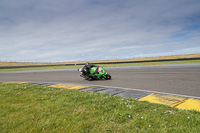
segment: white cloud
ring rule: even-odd
[[[0,1],[0,12],[4,12],[0,16],[0,60],[9,61],[53,61],[76,60],[94,60],[118,58],[130,58],[137,57],[139,52],[141,57],[144,56],[144,57],[152,55],[159,56],[163,54],[169,55],[172,54],[180,54],[180,51],[191,53],[198,52],[200,28],[187,29],[187,27],[198,26],[200,20],[198,15],[200,12],[200,2],[197,0],[186,1],[180,0],[176,0],[172,2],[155,0],[151,1],[134,1],[130,0],[120,1],[103,1],[79,0],[75,1],[69,0],[68,1],[62,0],[55,1],[51,0],[34,0],[36,1],[28,0],[9,1],[5,0]],[[177,36],[183,34],[186,36]]]

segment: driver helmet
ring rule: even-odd
[[[88,68],[91,68],[92,64],[88,62],[86,64],[85,62],[85,66]]]

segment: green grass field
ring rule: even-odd
[[[0,128],[2,133],[8,133],[34,132],[32,133],[41,132],[49,133],[54,132],[94,132],[92,133],[101,132],[118,132],[126,133],[130,132],[132,133],[137,132],[145,133],[143,132],[161,133],[181,132],[194,133],[200,133],[200,112],[194,111],[181,110],[167,106],[145,102],[140,102],[133,99],[113,96],[106,94],[84,92],[76,90],[69,90],[36,85],[14,84],[6,84],[0,83]]]
[[[110,67],[125,66],[135,66],[150,65],[158,65],[173,64],[181,64],[196,63],[200,63],[200,60],[188,60],[184,61],[169,61],[155,62],[151,62],[135,63],[129,63],[113,64],[96,64],[103,67]],[[84,66],[82,65],[71,65],[69,66],[58,66],[42,67],[37,67],[21,68],[14,68],[4,69],[0,69],[0,71],[14,71],[29,70],[37,70],[52,69],[64,69],[79,68]]]

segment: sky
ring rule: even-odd
[[[60,62],[83,61],[100,60],[137,58],[187,54],[200,53],[200,0],[0,0],[0,61],[25,62]]]

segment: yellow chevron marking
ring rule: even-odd
[[[90,86],[81,85],[77,85],[75,86],[74,86],[66,88],[67,89],[80,89],[92,87]]]
[[[22,84],[27,83],[29,82],[3,82],[3,84]]]
[[[188,100],[190,100],[188,98],[184,100],[177,103],[171,106],[174,107],[175,107],[183,103]]]
[[[80,85],[76,85],[64,84],[57,84],[48,86],[49,87],[61,88],[70,89],[79,89],[91,87],[91,86]]]
[[[70,87],[74,85],[66,84],[57,84],[48,86],[49,87],[61,88]]]
[[[188,100],[183,103],[179,104],[181,105],[176,106],[176,108],[188,110],[195,110],[200,111],[200,99],[196,99],[190,98]]]
[[[185,100],[186,98],[178,96],[169,95],[159,94],[157,94],[153,93],[149,95],[138,100],[141,101],[148,101],[152,103],[156,103],[161,104],[168,105],[172,106],[181,101]]]

